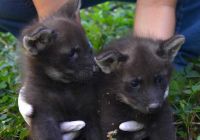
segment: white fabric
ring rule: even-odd
[[[80,121],[76,121],[66,122],[61,123],[60,127],[62,132],[63,132],[78,131],[85,127],[85,125],[86,125],[84,121],[78,120]]]
[[[168,97],[169,91],[169,87],[167,87],[167,88],[164,95],[164,99],[166,99]]]
[[[78,135],[78,132],[72,132],[65,134],[62,136],[62,140],[71,140],[75,139]]]
[[[60,124],[61,131],[67,134],[63,134],[63,140],[72,140],[76,137],[77,137],[79,132],[77,132],[86,126],[84,125],[86,125],[84,121],[78,120],[79,121],[64,122]],[[28,125],[32,124],[31,123],[31,121],[30,117],[34,112],[34,110],[32,106],[26,102],[24,97],[23,95],[24,89],[25,91],[25,87],[26,86],[22,87],[19,93],[18,102],[18,104],[19,110],[22,116]]]
[[[119,127],[120,130],[125,131],[131,132],[138,131],[144,128],[144,125],[138,122],[134,121],[126,121],[128,122],[121,123]]]
[[[26,102],[24,97],[23,94],[23,93],[25,89],[25,87],[22,87],[19,93],[18,102],[18,104],[19,110],[22,116],[28,125],[30,125],[30,118],[29,118],[33,113],[33,109],[31,105]]]

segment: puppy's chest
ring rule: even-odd
[[[76,119],[84,118],[87,115],[80,111],[87,110],[88,103],[91,106],[93,101],[94,100],[91,100],[95,98],[91,97],[92,93],[92,90],[88,87],[86,88],[80,88],[74,89],[68,88],[64,88],[60,90],[50,89],[40,90],[36,93],[33,95],[35,96],[32,101],[32,103],[35,107],[37,112],[45,112],[48,114],[52,115],[57,118],[58,118],[58,120],[66,119],[71,120],[69,119],[74,119],[75,116],[80,117]]]
[[[142,124],[147,125],[151,117],[150,117],[135,110],[128,106],[128,105],[121,102],[120,99],[113,94],[107,93],[105,93],[101,98],[101,121],[102,127],[108,131],[114,130],[120,127],[119,126],[119,125],[124,122],[133,120]]]

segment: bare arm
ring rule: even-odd
[[[178,0],[138,0],[136,4],[136,13],[134,30],[134,34],[144,37],[152,37],[160,39],[167,39],[171,37],[174,33],[175,27],[175,17],[176,1]]]
[[[34,5],[37,11],[39,18],[41,19],[51,14],[59,9],[66,1],[67,0],[33,0]]]

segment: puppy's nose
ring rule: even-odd
[[[148,108],[147,108],[150,113],[156,112],[160,107],[160,104],[158,103],[151,103],[153,104],[149,104]]]

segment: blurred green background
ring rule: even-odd
[[[18,57],[17,46],[17,41],[11,34],[7,33],[0,33],[0,140],[23,140],[27,138],[28,132],[24,121],[19,113],[17,105],[17,94],[20,88],[20,79],[18,65],[17,61]],[[170,90],[170,94],[169,99],[174,110],[175,124],[177,127],[177,132],[178,140],[200,140],[200,58],[195,60],[190,60],[191,63],[189,65],[183,72],[174,73],[171,83]],[[134,21],[134,10],[135,6],[133,4],[116,2],[114,3],[106,2],[106,3],[90,8],[82,10],[81,13],[82,23],[84,27],[88,37],[93,45],[95,51],[101,50],[104,45],[113,39],[118,38],[131,32]]]

